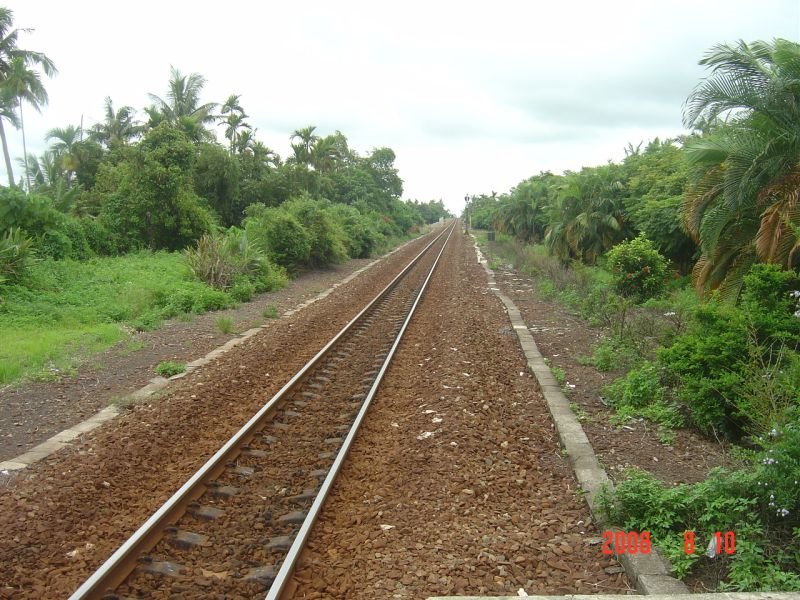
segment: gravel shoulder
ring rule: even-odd
[[[566,459],[562,456],[549,414],[500,301],[489,291],[485,271],[477,264],[471,241],[457,231],[405,336],[297,566],[295,598],[414,598],[450,594],[515,594],[522,587],[530,594],[622,593],[630,589],[615,560],[601,555],[597,531]]]

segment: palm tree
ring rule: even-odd
[[[551,208],[550,226],[545,236],[545,242],[551,253],[566,261],[573,257],[593,265],[599,256],[632,233],[630,225],[625,218],[623,200],[623,185],[618,178],[617,165],[607,165],[599,167],[583,169],[580,173],[570,173],[560,187],[557,201]]]
[[[547,224],[546,212],[550,203],[551,189],[548,179],[552,176],[542,175],[533,177],[514,188],[508,196],[502,199],[496,213],[494,224],[498,230],[513,236],[525,243],[537,243],[543,238]]]
[[[2,145],[7,173],[10,187],[14,185],[14,179],[3,121],[4,120],[8,121],[15,129],[19,129],[20,125],[19,119],[15,111],[16,103],[16,98],[13,97],[8,90],[0,87],[0,138]]]
[[[104,104],[104,121],[93,126],[90,132],[90,138],[104,145],[110,149],[114,147],[126,145],[141,132],[141,127],[134,121],[135,110],[129,106],[123,106],[115,111],[111,97],[106,97]]]
[[[165,121],[182,130],[193,140],[210,139],[213,135],[203,126],[214,121],[215,117],[212,113],[217,104],[211,103],[200,104],[200,94],[206,82],[205,78],[196,72],[185,76],[172,66],[166,101],[155,94],[148,94],[154,105],[146,109],[151,118],[149,126],[154,128],[160,121]]]
[[[327,136],[325,137],[316,139],[310,149],[309,161],[315,170],[321,173],[331,172],[336,169],[342,159],[339,148],[337,144],[337,139],[333,136]]]
[[[26,161],[25,174],[26,186],[29,192],[30,186],[28,179],[27,157],[28,155],[25,135],[23,111],[23,101],[29,103],[37,112],[41,112],[41,106],[47,104],[48,96],[38,73],[28,68],[24,58],[17,56],[10,61],[10,68],[2,85],[8,92],[12,96],[16,99],[23,140],[23,155]]]
[[[224,134],[229,141],[231,154],[235,154],[238,149],[240,152],[240,147],[246,147],[252,140],[252,132],[248,135],[243,145],[239,143],[239,138],[252,130],[251,126],[245,121],[247,114],[235,112],[236,113],[229,113],[223,122],[226,126]]]
[[[294,160],[295,164],[310,165],[312,153],[311,149],[315,142],[319,140],[319,136],[315,135],[316,126],[308,126],[308,127],[294,131],[290,138],[292,149],[294,153]],[[299,143],[295,141],[299,139]]]
[[[38,77],[35,77],[37,86],[26,94],[18,91],[27,77],[23,77],[23,67],[39,67],[49,78],[58,73],[53,61],[43,53],[19,48],[18,43],[19,33],[32,31],[28,29],[13,29],[13,12],[7,8],[0,7],[0,87],[2,91],[0,95],[0,136],[3,142],[3,147],[10,185],[14,185],[13,175],[3,125],[4,118],[16,126],[15,119],[8,116],[17,104],[19,108],[19,123],[23,133],[24,156],[27,158],[21,103],[23,99],[29,102],[34,99],[33,105],[38,111],[38,106],[46,102],[47,96]]]
[[[755,262],[772,262],[789,269],[800,247],[793,232],[800,223],[800,48],[797,43],[777,38],[772,42],[724,44],[713,47],[699,63],[712,69],[711,75],[700,83],[688,98],[684,118],[686,125],[695,128],[704,123],[718,123],[707,136],[687,144],[687,155],[695,170],[683,204],[683,218],[687,229],[700,245],[701,255],[692,273],[698,294],[718,288],[723,299],[736,300],[741,289],[743,276]]]
[[[51,145],[51,150],[62,169],[66,172],[66,181],[68,185],[71,181],[73,172],[76,171],[79,165],[79,160],[73,149],[74,145],[79,142],[82,135],[81,129],[72,125],[62,128],[54,128],[48,131],[46,135],[46,141],[56,140]]]

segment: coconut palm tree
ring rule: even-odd
[[[684,118],[686,126],[697,128],[698,124],[723,121],[705,137],[687,143],[686,153],[695,170],[682,207],[685,227],[700,244],[701,255],[692,273],[698,294],[718,288],[723,299],[735,300],[738,296],[744,275],[755,262],[772,262],[787,268],[798,260],[800,246],[793,232],[800,222],[800,46],[794,42],[777,39],[771,42],[724,44],[713,47],[699,63],[711,69],[711,75],[701,82],[688,98]]]
[[[325,137],[316,139],[311,146],[310,151],[309,161],[315,170],[321,173],[328,173],[336,169],[342,159],[337,143],[337,139],[333,136],[327,136]]]
[[[129,106],[123,106],[115,111],[111,97],[106,97],[104,103],[104,122],[95,124],[90,131],[90,138],[110,149],[114,147],[125,146],[141,132],[141,127],[134,121],[135,110]]]
[[[240,151],[240,147],[246,147],[252,140],[252,128],[245,120],[247,114],[236,112],[230,112],[223,122],[226,126],[224,134],[230,143],[230,150],[231,154],[235,154],[237,150]],[[243,145],[239,143],[239,138],[250,132]]]
[[[10,186],[15,185],[6,135],[3,120],[8,121],[15,129],[19,129],[20,123],[15,110],[16,106],[16,99],[11,95],[10,91],[0,87],[0,140],[2,143],[5,164]]]
[[[214,121],[215,117],[212,113],[217,104],[213,103],[200,104],[200,94],[206,82],[205,78],[196,72],[184,76],[177,68],[171,67],[171,73],[166,100],[154,94],[148,94],[154,105],[145,110],[151,118],[148,126],[152,128],[162,121],[166,121],[172,125],[184,131],[190,139],[197,141],[212,139],[212,134],[203,126]]]
[[[48,95],[41,81],[40,75],[36,71],[29,69],[23,57],[17,56],[10,61],[10,68],[1,85],[16,100],[23,140],[23,154],[27,164],[27,148],[25,135],[23,111],[23,103],[27,101],[37,112],[41,112],[41,106],[46,105],[48,101]],[[28,179],[28,169],[26,163],[25,174],[26,189],[30,190],[30,183]]]
[[[58,73],[53,61],[43,53],[19,48],[18,39],[20,33],[32,31],[26,28],[18,29],[13,28],[13,11],[0,6],[0,87],[2,91],[0,95],[0,136],[3,142],[3,147],[10,185],[14,185],[13,175],[3,127],[3,118],[16,126],[15,120],[7,116],[17,107],[19,111],[19,125],[22,129],[23,137],[24,156],[27,158],[21,102],[34,100],[33,105],[38,111],[38,106],[46,102],[47,96],[37,74],[34,88],[24,93],[20,90],[25,87],[24,82],[31,81],[23,71],[33,67],[39,67],[49,78]]]

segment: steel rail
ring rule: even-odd
[[[325,500],[344,461],[352,443],[375,395],[385,373],[394,355],[406,329],[423,295],[454,230],[457,220],[451,227],[445,242],[435,260],[414,301],[412,306],[401,327],[357,415],[353,424],[341,446],[335,459],[284,560],[267,595],[264,600],[279,600],[286,586],[294,571],[294,567],[299,556],[304,547],[308,536],[321,510]]]
[[[317,366],[333,346],[380,301],[385,297],[420,260],[437,241],[448,232],[444,230],[439,234],[353,318],[269,400],[265,403],[247,423],[238,431],[208,460],[99,567],[67,600],[99,599],[122,583],[135,568],[138,557],[153,548],[163,536],[164,529],[178,520],[186,511],[187,506],[205,493],[208,483],[224,471],[226,465],[236,454],[242,445],[255,435],[263,422],[278,406],[285,396],[301,383],[308,372]],[[453,224],[450,228],[450,235],[454,228]]]

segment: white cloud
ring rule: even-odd
[[[48,128],[84,121],[87,126],[102,117],[103,97],[141,109],[148,103],[147,92],[164,93],[171,64],[186,73],[197,71],[208,79],[204,101],[221,101],[231,93],[239,93],[261,140],[282,154],[288,152],[288,135],[296,128],[315,123],[323,134],[341,129],[360,152],[384,145],[394,148],[408,198],[442,198],[455,210],[462,206],[464,193],[501,192],[541,170],[561,171],[621,158],[626,143],[681,133],[681,104],[704,72],[696,63],[711,45],[740,39],[800,38],[800,3],[792,1],[620,2],[408,2],[391,4],[373,2],[233,3],[110,2],[17,0],[9,2],[17,26],[37,29],[21,38],[21,46],[46,52],[58,65],[60,76],[46,83],[51,103],[41,114],[25,113],[29,148],[41,153]],[[21,156],[21,138],[12,130],[9,141],[13,156]]]

